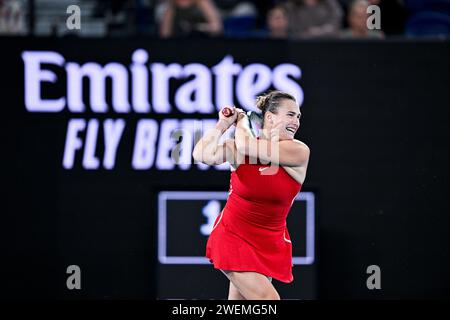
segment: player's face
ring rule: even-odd
[[[269,120],[270,125],[270,129],[278,130],[280,140],[290,140],[294,139],[295,134],[299,128],[300,124],[300,118],[301,116],[300,109],[296,102],[292,100],[285,99],[281,101],[276,114],[271,113],[265,121]]]

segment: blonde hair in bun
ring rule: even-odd
[[[261,95],[256,98],[256,107],[262,111],[263,113],[268,99],[268,94],[263,94],[265,95]]]

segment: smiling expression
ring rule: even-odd
[[[265,115],[264,125],[264,129],[279,129],[279,140],[290,140],[294,139],[295,134],[298,130],[300,125],[300,119],[301,115],[299,107],[295,101],[286,99],[280,101],[280,105],[277,109],[277,113],[267,112]]]

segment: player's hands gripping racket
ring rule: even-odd
[[[223,124],[226,128],[224,129],[227,129],[233,125],[235,126],[238,113],[235,109],[237,109],[234,107],[225,107],[221,109],[219,113],[219,119]]]
[[[259,132],[262,128],[262,118],[260,114],[256,112],[252,111],[245,112],[245,111],[239,108],[231,107],[224,107],[221,111],[220,118],[225,119],[231,125],[231,120],[233,120],[232,124],[236,125],[237,121],[242,117],[241,114],[245,115],[247,116],[250,128],[254,136],[259,136]]]
[[[227,118],[228,118],[234,115],[234,107],[233,109],[229,107],[225,107],[221,109],[223,110],[221,111],[223,115]]]

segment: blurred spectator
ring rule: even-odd
[[[258,11],[252,1],[224,0],[216,0],[215,2],[221,14],[223,20],[224,34],[226,37],[237,38],[245,38],[253,35],[256,28],[256,24],[258,15]]]
[[[289,0],[285,3],[289,19],[289,29],[292,36],[296,38],[304,38],[330,36],[338,35],[341,27],[343,14],[342,9],[336,0]]]
[[[288,33],[289,23],[287,13],[285,7],[281,6],[282,5],[277,5],[270,9],[267,14],[267,27],[268,31],[267,36],[273,39],[279,39],[288,38]]]
[[[212,36],[221,34],[223,28],[221,18],[217,9],[211,0],[168,0],[166,6],[160,25],[160,29],[159,30],[160,36],[165,38],[172,37],[199,35],[208,35]]]
[[[356,0],[351,3],[347,18],[348,25],[349,27],[342,32],[341,36],[345,38],[383,38],[384,36],[382,30],[372,30],[367,27],[367,22],[369,15],[367,12],[367,9],[370,4],[367,0]]]
[[[257,22],[257,28],[265,28],[267,23],[267,21],[268,11],[274,7],[282,2],[281,0],[254,0],[254,4],[256,8],[258,13]]]
[[[26,34],[27,28],[25,21],[26,13],[26,5],[25,1],[17,0],[0,0],[0,35],[15,35]]]
[[[124,36],[132,34],[136,32],[135,27],[136,24],[134,15],[133,8],[135,4],[132,0],[110,0],[106,1],[101,1],[106,5],[105,16],[105,20],[107,27],[107,31],[108,35],[113,36]]]
[[[215,0],[214,2],[218,8],[222,16],[222,17],[237,16],[256,16],[258,12],[255,6],[251,1],[229,0]]]
[[[405,0],[368,0],[369,5],[376,5],[380,8],[381,16],[381,28],[385,35],[398,35],[403,34],[406,20],[408,16],[408,14],[404,4]],[[353,0],[339,0],[346,13],[350,11],[349,9]],[[423,0],[426,1],[430,0]]]

